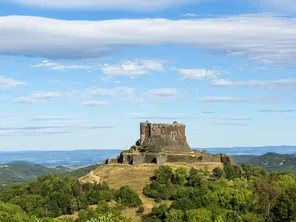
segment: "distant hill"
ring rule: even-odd
[[[234,160],[236,164],[238,164],[242,162],[245,162],[252,158],[259,157],[255,155],[232,155],[234,156]]]
[[[17,183],[25,183],[30,181],[34,179],[39,176],[52,173],[64,173],[70,169],[64,167],[60,167],[49,168],[36,164],[32,164],[25,162],[12,162],[14,163],[0,165],[0,185],[4,186],[7,185]]]
[[[41,165],[37,164],[33,164],[25,162],[14,162],[9,164],[0,165],[0,186],[5,186],[18,183],[26,183],[31,181],[37,177],[48,174],[58,174],[64,177],[66,176],[79,178],[86,175],[100,166],[100,164],[96,164],[78,168],[74,170],[66,167],[61,166],[51,167],[45,167]]]
[[[287,155],[274,153],[270,152],[271,153],[266,153],[265,155],[248,158],[241,161],[240,163],[244,163],[251,164],[254,166],[259,166],[264,168],[269,171],[293,171],[296,175],[296,156],[294,155]]]
[[[29,163],[40,164],[44,166],[59,166],[73,167],[75,168],[87,165],[100,163],[105,162],[105,160],[109,158],[118,156],[122,150],[99,149],[97,150],[83,150],[61,151],[12,151],[6,152],[0,151],[0,164],[7,164],[16,161],[27,162]],[[272,152],[284,154],[289,154],[296,153],[296,146],[266,146],[264,147],[243,147],[221,148],[192,148],[199,150],[205,150],[209,153],[216,154],[222,153],[232,155],[262,155],[268,152]]]
[[[82,177],[86,175],[92,171],[98,168],[101,164],[93,164],[95,165],[91,165],[79,168],[78,169],[67,172],[61,173],[60,175],[64,177],[65,176],[74,177],[78,178]]]
[[[292,146],[284,145],[282,146],[271,146],[251,147],[240,147],[220,148],[205,148],[206,151],[210,153],[223,153],[231,155],[263,155],[269,152],[272,152],[282,154],[291,154],[295,153],[296,155],[296,146]],[[197,148],[200,150],[204,150],[204,148]]]
[[[111,157],[118,156],[122,150],[74,150],[72,151],[12,151],[6,152],[0,151],[0,164],[6,164],[10,163],[14,161],[18,161],[31,163],[40,164],[44,166],[58,166],[60,165],[68,167],[69,166],[83,166],[91,164],[96,164],[101,162],[105,162],[105,160]]]

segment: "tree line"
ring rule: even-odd
[[[250,165],[234,166],[227,164],[222,168],[215,168],[211,174],[208,172],[200,172],[192,168],[188,174],[185,168],[179,168],[174,171],[168,166],[162,166],[156,171],[152,181],[144,189],[144,194],[148,197],[152,198],[161,204],[152,209],[152,212],[143,216],[143,221],[159,222],[163,221],[168,222],[188,221],[193,222],[255,222],[276,221],[274,222],[296,221],[296,180],[295,175],[291,172],[277,172],[269,173],[264,169]]]

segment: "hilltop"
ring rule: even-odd
[[[155,164],[140,164],[136,165],[122,164],[106,164],[98,166],[98,168],[80,179],[81,182],[90,183],[106,183],[112,188],[117,189],[125,185],[129,186],[135,190],[138,194],[143,203],[145,208],[145,212],[150,212],[152,208],[156,205],[156,202],[151,199],[147,198],[143,195],[143,190],[145,186],[151,182],[151,179],[154,175],[155,170],[159,168],[159,165]],[[183,167],[189,171],[193,167],[201,171],[205,171],[206,170],[211,171],[217,167],[223,167],[223,163],[194,163],[190,164],[182,163],[167,163],[162,165],[168,165],[174,170],[179,167]],[[131,217],[136,221],[138,220],[136,213],[136,209],[134,209],[124,213],[128,216]]]

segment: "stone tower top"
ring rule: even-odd
[[[187,142],[185,132],[186,124],[181,124],[176,121],[172,124],[154,123],[150,123],[147,121],[140,124],[140,139],[139,144],[143,152],[173,152],[177,153],[192,152],[192,151]]]

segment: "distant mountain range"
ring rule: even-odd
[[[261,155],[271,152],[282,154],[295,154],[296,152],[296,146],[292,146],[285,145],[281,146],[271,146],[251,147],[242,147],[222,148],[209,148],[204,150],[206,150],[210,153],[223,153],[231,155]],[[197,149],[201,149],[203,148],[199,148]]]
[[[85,150],[63,151],[24,151],[4,152],[0,152],[0,164],[12,163],[15,161],[20,161],[35,164],[39,164],[45,166],[58,166],[60,165],[68,167],[76,166],[83,166],[91,164],[102,163],[108,158],[118,156],[121,151],[120,149],[114,150],[104,150]],[[296,153],[296,146],[266,146],[264,147],[244,147],[222,148],[193,148],[199,150],[206,150],[210,153],[223,153],[231,155],[262,155],[271,152],[282,154],[291,154]]]
[[[98,167],[100,162],[104,162],[109,157],[117,156],[120,152],[120,150],[86,150],[82,151],[45,151],[9,152],[0,152],[0,162],[8,162],[8,164],[0,164],[0,185],[4,186],[16,183],[25,183],[34,179],[38,176],[52,173],[56,173],[65,176],[81,177]],[[236,164],[246,163],[262,167],[270,171],[293,171],[296,175],[296,147],[290,147],[282,146],[280,147],[267,147],[245,148],[230,148],[224,149],[218,148],[206,149],[210,153],[240,154],[234,156]],[[279,154],[271,151],[275,151],[283,153],[287,152],[292,154]],[[254,155],[240,155],[242,154],[256,154]],[[260,155],[262,152],[264,155]],[[84,166],[80,168],[79,166]]]
[[[58,165],[67,166],[83,166],[96,163],[100,163],[111,157],[117,156],[122,150],[76,150],[74,151],[22,151],[4,152],[0,152],[0,164],[12,163],[15,161],[27,162],[28,163],[40,164],[44,166],[60,166]]]

